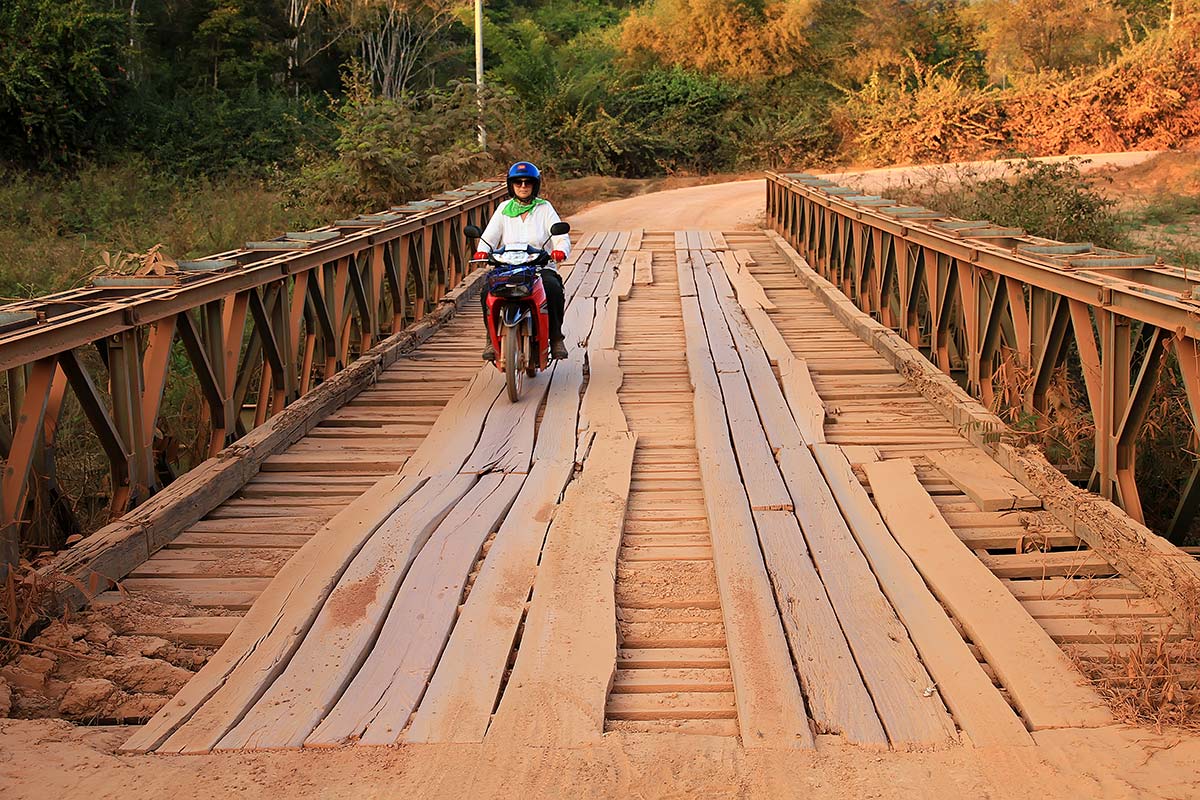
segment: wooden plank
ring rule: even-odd
[[[473,446],[488,409],[502,388],[494,370],[483,367],[444,409],[433,429],[400,475],[384,479],[332,519],[282,569],[245,618],[245,622],[184,689],[126,744],[127,749],[145,751],[161,746],[171,752],[207,752],[221,739],[284,669],[317,619],[323,604],[366,543],[401,505],[409,501],[420,490],[427,490],[435,453],[444,456],[458,452],[462,459]],[[432,493],[449,482],[442,476],[432,488]]]
[[[999,577],[1004,578],[1087,577],[1104,577],[1118,575],[1117,571],[1102,557],[1092,551],[1035,552],[1014,554],[979,554],[980,561]]]
[[[1043,580],[1013,580],[1003,581],[1006,588],[1020,600],[1041,599],[1094,599],[1119,598],[1130,599],[1143,597],[1144,593],[1133,582],[1123,578],[1077,578],[1050,578]]]
[[[231,610],[245,611],[251,607],[261,593],[261,590],[194,590],[181,587],[177,589],[153,590],[146,592],[149,596],[166,600],[177,598],[196,608],[223,608]],[[110,591],[100,595],[90,603],[88,607],[113,606],[125,601],[129,596],[116,591]],[[142,595],[140,589],[137,594]]]
[[[1192,558],[1180,558],[1177,547],[1136,522],[1110,502],[1097,500],[1095,495],[1074,486],[1041,455],[1030,453],[1001,438],[1009,432],[1003,421],[968,395],[955,381],[935,367],[899,335],[865,315],[832,285],[812,270],[801,256],[775,231],[764,232],[797,275],[839,321],[899,370],[919,377],[913,386],[976,446],[992,453],[996,461],[1041,501],[1060,522],[1105,557],[1148,594],[1162,602],[1183,625],[1192,625],[1196,595],[1200,594],[1200,565]]]
[[[228,712],[228,708],[244,709],[256,696],[264,682],[255,687],[242,676],[262,672],[268,676],[286,662],[318,612],[305,598],[322,598],[330,592],[353,555],[395,508],[398,500],[407,499],[422,483],[411,476],[394,476],[377,483],[352,506],[337,515],[282,568],[226,642],[179,693],[121,747],[127,752],[146,752],[162,745],[180,726],[190,722],[193,731],[186,735],[187,747],[201,747],[194,742],[209,742],[201,749],[207,749],[231,727],[240,711]],[[214,708],[203,715],[197,713],[211,702]]]
[[[613,694],[630,693],[680,692],[733,692],[732,676],[728,668],[708,669],[666,668],[650,669],[618,669],[614,679]],[[734,704],[730,701],[731,709]]]
[[[311,534],[298,534],[212,533],[190,531],[181,534],[169,545],[167,549],[220,548],[238,548],[243,547],[262,548],[299,549],[311,538]],[[160,552],[169,553],[169,549]]]
[[[134,622],[128,631],[129,635],[152,636],[183,644],[210,646],[219,646],[225,642],[241,621],[241,616],[212,616],[210,617],[170,617],[145,621]]]
[[[718,254],[726,276],[736,292],[738,302],[744,307],[755,307],[766,310],[773,310],[778,307],[768,298],[761,284],[738,262],[732,252],[725,251]]]
[[[1086,619],[1044,618],[1037,620],[1055,642],[1063,644],[1104,644],[1138,642],[1178,641],[1184,638],[1185,632],[1169,617],[1160,616],[1153,618],[1100,618]]]
[[[681,296],[689,372],[694,391],[695,435],[724,622],[743,745],[748,748],[814,747],[804,704],[755,529],[753,517],[739,475],[722,403],[721,392],[707,341],[689,259],[678,261],[681,292],[690,285],[694,294]],[[669,662],[684,666],[699,662]]]
[[[614,340],[618,301],[613,297],[596,304],[597,312],[594,332],[588,341],[587,356],[590,375],[587,391],[582,399],[577,426],[580,436],[576,454],[576,461],[581,461],[586,440],[584,433],[601,430],[616,431],[629,430],[618,396],[623,380],[623,373],[619,363],[619,354],[613,347],[616,342],[595,334],[610,328]]]
[[[669,719],[659,720],[617,720],[610,723],[607,730],[634,733],[660,733],[707,736],[736,737],[740,731],[736,719],[691,719],[687,720]]]
[[[619,651],[617,665],[621,670],[650,669],[721,669],[730,667],[730,656],[725,648],[690,648],[649,648],[645,649],[623,648]]]
[[[556,362],[534,452],[534,465],[527,482],[498,532],[405,737],[412,742],[481,742],[491,717],[533,581],[538,558],[560,496],[573,471],[585,351],[574,347],[566,361]],[[584,304],[572,303],[568,306],[563,329],[574,338],[587,337],[594,318],[585,312]]]
[[[597,741],[603,732],[606,696],[616,668],[616,642],[614,576],[637,435],[620,431],[598,433],[579,480],[569,486],[547,537],[520,648],[509,682],[486,737],[536,746],[568,746]]]
[[[216,520],[200,520],[187,529],[189,533],[223,533],[235,535],[263,534],[282,535],[312,534],[322,528],[324,523],[307,519],[289,519],[249,518],[235,519],[225,518]]]
[[[1022,605],[1035,619],[1064,618],[1085,618],[1100,617],[1113,618],[1162,617],[1165,613],[1161,606],[1151,599],[1084,599],[1078,600],[1056,599],[1046,600],[1034,599],[1022,601]]]
[[[691,267],[691,254],[685,250],[676,250],[676,265],[678,276],[680,298],[695,297],[696,293],[695,279]],[[680,232],[675,233],[679,236]]]
[[[341,371],[312,390],[233,445],[192,470],[123,518],[100,529],[57,557],[39,571],[54,588],[55,603],[64,608],[76,608],[106,589],[193,523],[210,513],[255,475],[264,461],[299,439],[321,421],[373,383],[379,372],[433,336],[469,301],[485,276],[483,270],[470,274],[423,319],[384,340]]]
[[[907,556],[893,538],[864,489],[855,476],[842,448],[835,445],[815,445],[813,453],[846,521],[886,595],[906,629],[935,682],[938,691],[962,728],[976,746],[1012,744],[1028,746],[1033,744],[1031,737],[970,652],[941,605],[933,596]]]
[[[434,533],[413,564],[362,667],[320,725],[305,740],[305,746],[332,746],[356,736],[365,744],[389,744],[395,742],[421,696],[450,633],[465,584],[486,537],[498,526],[525,481],[525,476],[497,473],[483,476]]]
[[[615,694],[610,700],[607,713],[612,719],[623,720],[688,719],[736,719],[736,708],[729,694],[705,692],[671,692],[667,693],[649,693]]]
[[[787,404],[804,441],[809,445],[821,444],[826,441],[825,428],[826,408],[814,385],[806,363],[803,359],[790,358],[779,360],[779,378]]]
[[[792,351],[768,313],[761,308],[756,306],[743,309],[763,346],[772,365],[779,367],[786,361],[791,361],[795,359]]]
[[[694,270],[701,311],[741,474],[755,510],[753,520],[812,717],[825,732],[842,733],[852,742],[887,744],[886,722],[892,722],[898,738],[914,736],[916,741],[946,740],[933,731],[952,732],[952,724],[943,709],[940,720],[929,712],[934,703],[900,710],[908,696],[892,682],[896,676],[923,684],[912,696],[917,697],[930,682],[852,540],[802,439],[762,350],[744,318],[738,319],[732,293],[720,270]],[[772,510],[754,498],[755,481],[775,485],[782,498]],[[875,703],[864,679],[877,682]],[[814,502],[813,492],[826,489],[819,503]],[[802,506],[793,508],[792,497],[803,498]],[[852,649],[855,642],[862,650],[861,660]],[[849,573],[859,580],[839,581]],[[830,529],[836,519],[841,531]],[[831,575],[820,575],[832,566]]]
[[[1032,730],[1061,727],[1096,727],[1111,724],[1112,715],[1042,628],[1028,614],[1003,584],[958,540],[916,478],[910,461],[902,459],[864,465],[876,503],[890,530],[939,599],[959,621],[988,660]]]
[[[634,285],[651,285],[654,283],[652,262],[652,253],[649,251],[638,251],[635,261],[634,276]]]
[[[1027,490],[985,453],[975,448],[944,451],[931,451],[928,455],[930,462],[939,469],[983,511],[1041,508],[1041,500]]]
[[[1034,532],[1012,527],[999,528],[960,528],[955,530],[960,539],[971,549],[1012,549],[1019,552],[1032,545],[1042,547],[1077,547],[1081,544],[1079,539],[1065,530],[1038,531]],[[924,482],[927,492],[930,488],[929,484]]]
[[[642,254],[632,251],[626,250],[622,254],[613,288],[613,294],[621,300],[629,299],[635,279],[635,271],[637,259]]]

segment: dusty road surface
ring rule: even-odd
[[[1157,735],[1135,730],[1062,731],[1039,734],[1035,748],[953,748],[923,752],[887,752],[820,741],[815,752],[747,751],[728,738],[664,734],[609,734],[597,745],[556,751],[510,745],[408,745],[397,747],[350,747],[337,750],[237,753],[200,756],[123,756],[114,752],[130,731],[124,728],[78,728],[60,721],[0,721],[0,787],[6,800],[171,798],[176,797],[350,800],[519,797],[523,800],[570,798],[821,798],[825,800],[911,800],[921,798],[1010,800],[1140,798],[1195,798],[1199,791],[1200,742],[1177,735]]]
[[[925,401],[873,351],[834,324],[832,315],[796,284],[796,277],[762,232],[751,232],[761,208],[761,180],[659,193],[599,206],[574,217],[583,250],[590,254],[572,264],[567,287],[576,294],[568,308],[568,329],[593,358],[586,387],[582,387],[582,357],[576,357],[579,385],[567,382],[549,394],[541,424],[533,430],[539,404],[492,403],[487,381],[468,377],[479,367],[475,353],[476,321],[462,317],[461,341],[433,338],[413,369],[421,369],[398,398],[400,379],[395,372],[363,394],[347,413],[370,416],[409,413],[405,406],[423,386],[425,409],[441,408],[429,386],[431,375],[480,387],[478,394],[469,393],[454,413],[457,424],[442,429],[447,445],[424,455],[434,464],[460,450],[490,467],[498,463],[496,452],[520,461],[507,477],[533,475],[527,460],[531,446],[565,449],[565,455],[538,463],[572,472],[577,457],[583,459],[583,475],[601,465],[600,477],[615,480],[617,459],[622,456],[627,493],[609,492],[583,506],[569,489],[561,503],[551,498],[546,506],[499,496],[503,513],[520,507],[530,514],[508,531],[502,526],[477,568],[465,600],[460,600],[467,570],[475,566],[477,547],[462,546],[466,533],[490,533],[494,523],[430,522],[432,547],[420,550],[435,563],[415,565],[409,574],[435,575],[441,582],[427,581],[408,593],[409,582],[395,584],[406,603],[379,603],[375,618],[381,627],[361,622],[375,606],[363,603],[362,581],[335,595],[328,628],[324,614],[306,623],[271,624],[260,635],[251,618],[230,635],[250,642],[245,652],[223,647],[207,665],[219,664],[223,652],[228,658],[229,681],[218,680],[209,693],[193,686],[191,713],[179,711],[181,719],[144,746],[148,754],[130,752],[130,740],[154,734],[154,721],[145,726],[77,726],[58,720],[0,720],[0,799],[53,798],[117,799],[154,798],[369,798],[621,798],[817,798],[821,800],[943,798],[1035,800],[1039,798],[1200,798],[1200,737],[1189,731],[1158,731],[1114,723],[1106,707],[1084,724],[1044,725],[1029,735],[1013,710],[973,655],[901,551],[899,560],[912,572],[911,595],[926,593],[931,611],[941,615],[950,640],[937,640],[960,649],[982,681],[982,692],[964,698],[963,708],[990,692],[1001,714],[1018,733],[986,746],[975,746],[960,713],[952,721],[941,700],[951,697],[954,674],[935,681],[923,672],[901,692],[881,692],[907,663],[917,664],[917,655],[886,603],[881,636],[869,641],[888,648],[889,660],[860,658],[867,648],[847,651],[836,676],[851,682],[870,677],[871,693],[859,685],[866,720],[888,717],[888,731],[878,728],[875,744],[853,744],[852,736],[820,733],[842,723],[843,700],[818,681],[805,686],[799,729],[812,747],[794,747],[795,740],[746,722],[752,715],[769,720],[783,708],[782,693],[770,693],[782,676],[797,698],[801,696],[793,672],[814,675],[812,663],[792,663],[781,631],[774,649],[763,644],[762,631],[780,624],[768,584],[761,616],[727,613],[726,606],[745,609],[755,590],[753,581],[740,574],[734,591],[718,591],[718,567],[727,575],[740,554],[712,546],[728,540],[735,518],[709,506],[704,476],[713,474],[712,449],[699,446],[690,370],[720,380],[708,347],[694,347],[698,326],[708,321],[710,335],[721,335],[714,317],[684,316],[684,312],[718,308],[712,277],[722,261],[702,254],[749,252],[755,269],[735,272],[745,288],[752,279],[774,304],[783,345],[808,358],[819,400],[838,397],[847,410],[858,394],[879,407],[869,411],[870,424],[857,427],[847,418],[830,434],[847,447],[873,451],[876,443],[886,458],[925,458],[929,449],[959,447],[958,432],[924,406]],[[931,503],[936,493],[942,511],[960,527],[946,535],[971,535],[1020,545],[1029,535],[1021,518],[984,513],[923,463],[929,491],[915,482],[919,497]],[[323,737],[322,730],[337,714],[323,716],[316,690],[329,691],[331,674],[356,660],[347,653],[346,636],[362,633],[361,658],[378,669],[359,672],[337,700],[339,706],[356,691],[360,677],[382,676],[387,687],[349,710],[368,710],[364,723],[353,717],[350,737]],[[1039,714],[1058,711],[1072,716],[1076,709],[1056,707],[1060,685],[1077,692],[1085,688],[1082,677],[1024,608],[1011,602],[1026,631],[1033,629],[1062,661],[1056,673],[1028,670],[1005,685],[1052,696],[1024,695]],[[1019,580],[1036,591],[1029,607],[1047,608],[1059,630],[1081,622],[1085,642],[1105,620],[1087,616],[1099,612],[1085,601],[1046,599],[1044,584],[1056,582],[1037,567]],[[613,448],[593,447],[585,454],[576,453],[576,426],[544,422],[565,410],[595,431],[625,424],[638,440],[618,453],[621,437],[608,432]],[[754,411],[758,395],[746,396],[750,412],[727,427],[723,410],[706,432],[737,427],[740,435],[761,437],[759,477],[769,476],[775,458]],[[1122,602],[1151,618],[1163,612],[1123,582],[1118,571],[1111,571],[1088,591],[1116,590],[1118,596],[1097,608],[1112,610]],[[633,234],[599,234],[629,228],[646,229],[634,251],[634,286],[605,288],[603,282],[615,283],[612,266],[622,261],[614,243]],[[406,701],[418,707],[411,721],[406,708],[394,728],[378,729],[375,702],[403,684],[417,687]],[[168,550],[170,574],[182,582],[199,581],[214,587],[206,566],[227,556],[221,551],[204,563],[187,560],[187,550]],[[923,739],[903,737],[896,723],[900,706],[927,711],[945,724]],[[790,603],[789,634],[800,629],[796,622],[814,619],[825,595],[838,587],[831,582],[809,584],[817,591],[805,595],[803,603]],[[445,620],[440,637],[420,640],[433,647],[409,647],[406,633],[428,623],[440,608]],[[676,231],[687,231],[701,256],[690,272],[677,269]],[[486,569],[499,558],[517,555],[507,544],[527,539],[533,530],[527,567]],[[450,729],[473,712],[481,721],[476,738],[433,737],[432,731]],[[461,452],[450,483],[485,484]],[[457,638],[460,631],[492,632],[503,612],[512,616],[507,637]],[[216,524],[237,526],[235,510],[263,501],[245,497],[232,499]],[[750,551],[777,574],[803,560],[791,556],[771,561],[752,541]],[[571,549],[604,537],[595,532],[607,524],[611,548],[592,558],[590,550]],[[820,575],[810,569],[812,581],[826,580],[844,569],[842,561],[825,561]],[[919,651],[924,664],[948,663],[948,654],[933,646]],[[273,473],[257,476],[259,495],[266,483],[281,483],[294,492],[296,483]],[[842,627],[857,635],[870,626],[839,626],[840,617],[824,629],[836,639]],[[484,675],[488,652],[493,655],[493,683],[473,689]],[[720,376],[736,374],[744,367],[727,368],[737,351],[728,346]],[[760,504],[757,509],[780,521],[790,509]],[[437,567],[459,557],[465,566],[455,577]],[[475,420],[485,435],[460,436],[465,420]],[[281,604],[294,609],[296,595],[281,581]],[[400,657],[411,669],[412,681],[391,673]],[[319,563],[293,557],[315,575],[338,553]],[[534,493],[560,491],[550,479],[533,483]],[[972,631],[977,649],[995,631],[984,627]],[[780,655],[782,668],[770,671],[766,660],[746,655]],[[368,577],[373,592],[386,559],[378,559]],[[413,493],[410,514],[425,513],[425,498]],[[184,692],[163,707],[167,714],[185,706]],[[374,730],[394,744],[372,746],[365,743]],[[285,640],[294,635],[306,637],[291,653],[285,654]],[[709,277],[704,301],[697,299],[696,281]],[[856,587],[879,593],[875,578],[867,571],[867,582]],[[824,484],[820,472],[804,489],[816,493]],[[441,699],[448,715],[433,714],[431,697]],[[976,727],[977,742],[1002,731]],[[823,700],[831,722],[818,723],[816,714]],[[1072,546],[1081,546],[1069,533],[1050,531]],[[569,739],[551,738],[566,730],[588,734]],[[772,382],[769,365],[755,391]],[[849,477],[869,507],[870,502],[851,471]],[[692,293],[686,293],[679,277],[690,275]],[[512,646],[518,620],[523,625],[517,649]],[[32,681],[30,670],[15,670],[12,675]],[[1037,560],[1043,553],[1019,553],[1013,557]],[[723,487],[742,491],[736,476]],[[1007,643],[1011,630],[995,625]],[[433,473],[439,482],[449,474],[440,468]],[[512,600],[504,607],[492,601],[499,596]],[[393,649],[377,646],[391,636]],[[435,490],[429,504],[445,499]],[[279,509],[254,512],[268,518]],[[750,504],[745,493],[733,503]],[[611,260],[592,256],[604,249]],[[464,360],[461,369],[445,359]],[[313,637],[312,632],[328,632],[328,638]],[[612,336],[607,348],[595,343]],[[304,719],[298,738],[291,733]],[[525,429],[527,438],[508,433]],[[430,661],[416,664],[423,651]],[[617,349],[621,358],[605,360]],[[864,729],[860,743],[873,735]],[[704,227],[724,231],[699,233]],[[558,512],[544,513],[558,502]],[[500,563],[520,567],[515,559]]]
[[[640,227],[664,230],[698,229],[749,230],[760,227],[765,211],[765,180],[751,180],[691,187],[643,195],[586,208],[569,219],[573,225],[586,230],[616,230]],[[917,183],[952,180],[958,174],[990,175],[1003,173],[1008,161],[987,161],[956,164],[882,168],[869,170],[822,173],[823,177],[870,192],[907,181]],[[1089,162],[1082,168],[1087,171],[1134,166],[1156,155],[1157,151],[1080,155]],[[1067,157],[1051,157],[1037,160],[1048,162],[1064,161]]]

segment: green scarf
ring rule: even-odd
[[[508,217],[517,217],[530,212],[538,206],[549,202],[540,198],[533,198],[529,203],[525,204],[520,203],[516,198],[512,198],[501,209],[502,213]]]

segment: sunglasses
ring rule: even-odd
[[[513,180],[513,185],[518,186],[528,185],[529,186],[533,186],[535,182],[531,179],[525,178],[521,178]]]

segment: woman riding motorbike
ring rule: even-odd
[[[485,229],[474,257],[477,261],[485,258],[492,249],[508,245],[528,244],[537,247],[545,247],[548,240],[552,240],[551,258],[555,264],[562,262],[570,254],[570,240],[567,234],[550,237],[550,227],[561,220],[550,203],[539,196],[541,185],[541,172],[530,162],[521,161],[512,165],[507,176],[509,200],[498,208]],[[562,332],[565,298],[562,278],[554,268],[547,266],[540,271],[547,300],[547,311],[550,334],[550,354],[553,359],[565,359],[568,355]],[[482,355],[484,360],[494,361],[497,356],[490,335]],[[481,298],[485,321],[485,336],[487,315],[487,292]]]

